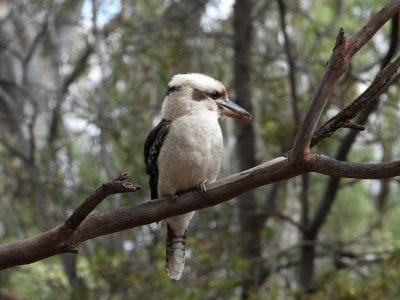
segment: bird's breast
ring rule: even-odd
[[[158,186],[159,196],[173,195],[180,191],[184,191],[195,187],[206,180],[209,182],[215,181],[219,171],[222,157],[223,145],[223,139],[221,129],[218,123],[217,114],[208,113],[204,115],[194,115],[181,117],[174,120],[171,124],[170,130],[162,148],[158,160],[159,171]]]

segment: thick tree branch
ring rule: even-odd
[[[126,185],[125,180],[115,180],[105,184],[94,192],[65,223],[34,237],[26,239],[13,243],[0,246],[0,270],[18,265],[31,263],[61,253],[77,251],[76,245],[86,240],[123,230],[159,221],[172,216],[216,205],[229,200],[245,192],[260,186],[288,179],[303,173],[311,171],[326,174],[332,176],[338,176],[375,179],[380,178],[386,178],[400,175],[400,162],[396,162],[380,164],[356,164],[338,161],[324,156],[314,155],[312,164],[310,169],[296,169],[291,166],[286,157],[279,157],[248,170],[230,176],[208,185],[206,195],[196,191],[190,192],[180,195],[178,202],[171,198],[163,198],[138,204],[134,206],[116,209],[103,213],[98,213],[84,218],[97,204],[107,196],[117,192],[132,192],[137,188],[130,184]]]
[[[67,225],[62,224],[37,236],[6,245],[0,245],[0,270],[18,265],[31,263],[58,254],[68,252],[76,252],[76,245],[80,242],[100,236],[158,221],[171,216],[215,205],[228,200],[246,191],[262,185],[296,176],[298,172],[288,166],[286,157],[280,157],[271,161],[248,170],[225,178],[208,186],[206,197],[198,192],[191,192],[180,195],[178,202],[171,198],[165,198],[139,204],[131,207],[115,209],[105,213],[95,214],[86,218],[83,215],[90,211],[94,205],[83,204],[74,215],[78,215],[77,220],[85,219],[77,229],[72,231]],[[97,203],[108,195],[101,186],[88,199],[96,198],[91,203]],[[73,225],[80,222],[67,222]],[[98,190],[103,190],[100,197]]]

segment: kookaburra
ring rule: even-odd
[[[219,115],[224,115],[240,119],[251,119],[251,114],[228,99],[227,91],[221,82],[202,74],[176,74],[169,83],[165,99],[162,105],[161,115],[162,119],[156,127],[149,133],[144,146],[144,154],[146,169],[149,179],[151,198],[154,199],[165,196],[171,196],[178,200],[177,193],[195,188],[201,187],[204,193],[205,183],[210,183],[216,180],[220,168],[223,150],[223,136],[218,120]],[[187,227],[195,212],[192,212],[172,217],[167,219],[166,265],[166,271],[170,278],[179,280],[183,272],[185,260],[185,244]]]

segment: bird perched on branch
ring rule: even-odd
[[[205,184],[216,180],[220,168],[223,149],[223,138],[221,129],[217,118],[222,115],[245,120],[251,119],[251,114],[236,104],[229,100],[227,92],[224,86],[221,82],[202,74],[192,73],[175,75],[169,83],[167,92],[162,107],[161,113],[162,119],[156,127],[149,133],[144,146],[144,154],[146,169],[149,179],[151,198],[154,199],[165,196],[171,196],[178,200],[177,193],[199,187],[205,193]],[[185,243],[188,225],[195,212],[191,212],[181,215],[167,218],[166,267],[166,272],[171,279],[179,280],[183,272],[185,260]]]

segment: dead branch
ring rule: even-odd
[[[102,185],[91,194],[73,213],[64,223],[53,228],[37,236],[19,241],[15,243],[0,245],[0,269],[8,268],[17,265],[31,263],[53,255],[70,252],[77,253],[77,241],[70,238],[76,231],[83,230],[79,226],[101,201],[110,195],[120,193],[129,193],[137,191],[140,187],[131,183],[126,181],[130,174],[124,171],[120,176]]]
[[[399,12],[400,8],[400,0],[392,0],[383,9],[373,16],[367,24],[349,40],[345,36],[344,30],[340,29],[335,46],[324,75],[303,121],[296,135],[291,152],[290,159],[292,164],[306,163],[309,158],[310,146],[312,136],[323,112],[330,98],[338,80],[344,73],[347,69],[352,56],[365,45],[382,26],[391,18]]]
[[[356,164],[338,161],[322,156],[314,156],[313,163],[311,169],[304,168],[300,169],[293,168],[286,157],[279,157],[248,170],[230,176],[208,185],[206,195],[196,191],[190,192],[180,195],[178,202],[171,198],[163,198],[138,204],[133,206],[111,210],[107,212],[94,214],[85,218],[97,204],[110,194],[121,192],[131,192],[138,190],[136,186],[118,179],[105,184],[95,191],[74,213],[66,222],[36,236],[13,243],[0,246],[0,270],[18,265],[31,263],[58,254],[68,252],[77,253],[77,246],[80,242],[100,236],[152,223],[176,215],[213,206],[229,200],[249,190],[275,182],[285,180],[310,171],[335,176],[340,176],[369,179],[387,178],[400,175],[400,162],[396,162],[380,164]]]
[[[376,163],[362,164],[336,160],[323,155],[313,155],[310,171],[319,173],[335,177],[353,178],[364,179],[382,179],[394,177],[399,175],[400,170],[400,161],[396,161],[384,163]]]
[[[393,62],[388,64],[383,70],[381,70],[369,87],[349,105],[315,131],[311,143],[311,147],[318,143],[323,139],[330,136],[340,128],[346,127],[358,130],[363,130],[363,126],[358,124],[350,123],[350,120],[354,118],[362,109],[377,99],[377,97],[383,93],[392,82],[392,78],[397,72],[400,66],[400,55]]]
[[[129,193],[134,192],[140,189],[140,187],[129,182],[127,180],[131,174],[128,172],[123,172],[120,176],[109,182],[105,183],[101,186],[81,204],[65,222],[64,224],[67,228],[71,230],[75,230],[82,222],[95,208],[105,198],[110,195],[124,193]]]

